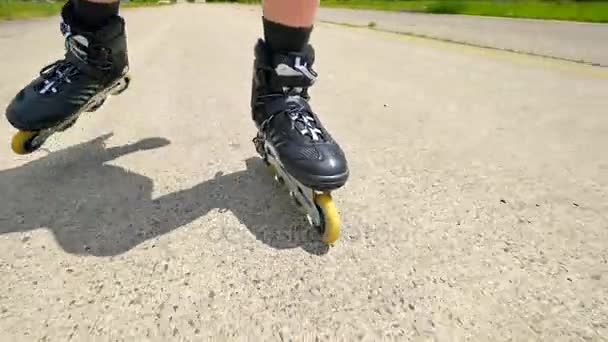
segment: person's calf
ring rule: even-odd
[[[309,42],[317,9],[319,4],[318,0],[265,0],[263,6],[263,20],[265,41],[271,49],[277,52],[298,52],[303,50]]]
[[[319,7],[319,0],[264,0],[263,7],[263,13],[264,17],[274,22],[293,27],[309,27],[313,25],[318,7]]]
[[[317,76],[313,68],[315,60],[315,50],[309,42],[313,27],[314,17],[319,0],[265,0],[263,21],[264,31],[264,40],[260,39],[255,47],[254,73],[252,99],[251,103],[254,120],[259,124],[268,118],[290,106],[306,107],[309,99],[308,88],[314,84]],[[288,103],[287,100],[292,101],[299,97],[298,103]]]

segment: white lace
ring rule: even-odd
[[[300,108],[296,107],[294,108],[290,108],[287,112],[289,117],[292,122],[292,128],[296,129],[295,128],[296,122],[301,122],[304,126],[304,128],[299,130],[300,134],[310,136],[313,141],[317,141],[321,140],[323,132],[316,126],[316,120],[310,115]]]

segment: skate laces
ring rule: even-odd
[[[301,135],[310,137],[315,142],[323,140],[323,133],[319,127],[317,121],[308,108],[299,103],[298,99],[307,100],[303,97],[306,96],[307,87],[283,87],[284,96],[287,96],[288,107],[285,112],[291,122],[292,129],[296,129]],[[315,83],[317,76],[316,72],[308,67],[306,63],[302,64],[298,57],[295,64],[295,70],[299,71],[300,75],[307,78],[310,84]]]
[[[322,130],[318,126],[317,121],[313,115],[299,104],[295,103],[290,103],[288,108],[285,113],[289,118],[291,122],[292,128],[298,130],[298,132],[304,136],[309,136],[314,142],[323,140],[323,134]]]
[[[301,56],[297,56],[282,55],[280,60],[272,69],[271,78],[276,77],[283,78],[276,80],[272,90],[268,93],[256,96],[258,104],[268,103],[277,101],[281,102],[282,109],[281,114],[285,114],[290,122],[291,128],[303,136],[308,137],[314,142],[320,142],[325,140],[324,133],[318,120],[307,104],[308,98],[307,88],[316,82],[318,75],[309,64],[308,59]],[[279,113],[270,116],[260,124],[263,130]]]
[[[57,93],[60,85],[64,83],[71,83],[72,81],[71,77],[73,77],[79,73],[78,69],[72,64],[68,62],[61,61],[57,61],[43,68],[40,74],[44,80],[44,86],[40,89],[39,94],[45,94],[49,92]]]
[[[306,92],[307,86],[293,86],[291,87],[283,87],[284,94],[287,96],[288,107],[285,112],[291,121],[292,129],[296,129],[301,135],[310,137],[315,142],[323,139],[323,133],[319,127],[317,121],[308,108],[299,103],[298,98],[302,99]],[[316,80],[318,76],[316,72],[310,67],[307,62],[302,60],[301,56],[296,56],[293,64],[290,68],[283,64],[280,64],[275,71],[279,74],[283,71],[289,76],[296,76],[303,77],[312,85]],[[295,101],[290,101],[290,99],[296,99]],[[283,66],[283,70],[278,67]]]

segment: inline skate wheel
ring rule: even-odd
[[[333,244],[339,239],[341,231],[339,214],[331,196],[329,193],[323,193],[315,196],[315,203],[321,215],[321,227],[319,227],[322,234],[322,241],[327,244]]]
[[[12,149],[16,154],[23,155],[31,153],[35,151],[39,147],[33,144],[34,139],[38,136],[39,132],[33,131],[18,131],[13,137],[11,144]]]

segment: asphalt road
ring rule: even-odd
[[[608,44],[601,43],[608,41],[608,24],[559,21],[551,20],[536,20],[458,15],[437,15],[417,13],[322,8],[319,12],[318,20],[323,22],[338,23],[361,26],[367,26],[372,22],[376,29],[469,44],[475,46],[512,51],[608,67]]]
[[[0,131],[5,143],[0,166],[0,341],[134,341],[201,340],[206,337],[259,340],[378,340],[382,337],[400,340],[459,341],[603,341],[608,335],[608,119],[606,112],[608,73],[601,68],[335,25],[318,24],[313,37],[321,79],[311,91],[315,108],[348,155],[352,172],[350,183],[334,195],[343,218],[344,237],[328,251],[315,244],[304,219],[262,167],[251,142],[255,131],[248,112],[253,46],[261,32],[260,11],[251,7],[185,5],[124,11],[128,24],[133,81],[129,90],[48,143],[48,150],[27,156],[14,156],[8,146],[13,129],[3,120]],[[19,88],[63,51],[57,17],[31,21],[0,24],[2,53],[0,103],[6,104]]]

